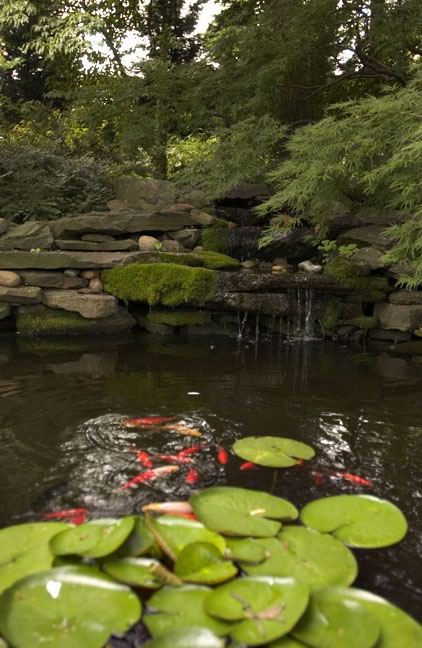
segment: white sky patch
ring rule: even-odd
[[[197,27],[196,32],[201,33],[205,32],[213,18],[220,12],[221,8],[220,2],[217,0],[209,0],[208,4],[203,8]]]

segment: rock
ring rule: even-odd
[[[99,319],[108,317],[115,314],[117,310],[117,300],[110,295],[82,294],[76,291],[45,290],[42,297],[43,304],[51,308],[55,308],[79,313],[83,317],[89,319]]]
[[[199,233],[197,229],[188,229],[186,228],[181,230],[169,233],[169,236],[175,241],[176,241],[186,248],[193,249],[197,245],[199,238]]]
[[[198,189],[187,191],[188,192],[183,192],[179,199],[185,203],[191,204],[196,208],[200,209],[208,205],[209,201],[203,192]]]
[[[194,253],[198,252],[202,252],[204,251],[204,247],[202,246],[196,246],[193,250]]]
[[[379,302],[375,304],[374,315],[379,319],[379,328],[384,329],[396,329],[402,331],[410,331],[418,328],[422,326],[422,305],[402,305]]]
[[[341,325],[337,327],[337,331],[336,332],[339,338],[347,338],[351,336],[354,332],[355,331],[355,327],[351,325]]]
[[[314,232],[312,229],[303,227],[295,227],[287,231],[281,231],[275,234],[273,242],[260,250],[260,254],[263,260],[272,260],[279,257],[293,261],[300,261],[309,258],[314,254],[315,250],[309,241]]]
[[[410,340],[411,336],[410,332],[395,330],[390,330],[374,329],[368,332],[369,339],[374,340],[393,342],[402,342]]]
[[[46,250],[51,249],[54,242],[52,233],[50,227],[45,224],[41,224],[33,221],[18,225],[11,225],[6,233],[0,237],[0,250],[14,250],[12,249],[22,250],[41,249]]]
[[[95,252],[69,252],[64,251],[35,253],[14,251],[0,252],[0,269],[32,269],[53,270],[69,268],[81,269],[104,268],[110,268],[123,265],[134,262],[138,260],[144,260],[141,252],[105,252],[101,253]]]
[[[312,261],[308,260],[300,263],[298,265],[299,270],[311,274],[321,274],[323,271],[323,267],[320,265],[314,264]]]
[[[257,200],[262,201],[269,197],[269,190],[267,185],[263,183],[250,184],[246,183],[241,183],[225,194],[222,198],[222,203],[226,200],[233,201],[253,201]]]
[[[177,241],[173,240],[166,240],[161,243],[161,251],[167,252],[170,253],[177,253],[181,252],[181,246]]]
[[[183,203],[177,203],[173,205],[166,211],[173,212],[191,212],[195,207],[194,205]]]
[[[288,294],[278,293],[258,293],[254,294],[250,293],[225,293],[221,303],[225,310],[248,311],[258,312],[263,315],[275,315],[280,316],[289,314],[290,301]],[[213,303],[218,303],[218,297],[213,300]]]
[[[145,252],[151,252],[156,251],[161,249],[161,245],[160,241],[156,238],[151,236],[144,235],[139,238],[138,245],[140,251]]]
[[[319,292],[327,292],[333,295],[349,295],[352,291],[339,285],[336,281],[327,275],[314,275],[299,273],[289,273],[285,272],[274,274],[267,273],[231,272],[219,272],[218,294],[224,299],[224,295],[230,293],[246,292],[259,293],[272,293],[285,292],[291,290],[297,290],[297,288],[312,288]]]
[[[420,328],[415,330],[414,329],[413,333],[416,337],[421,338],[422,338],[422,328]]]
[[[115,241],[115,238],[113,236],[105,234],[85,234],[81,236],[81,240],[84,241],[101,243],[106,242]]]
[[[237,229],[239,225],[236,223],[232,221],[227,221],[227,226],[229,230],[233,230]]]
[[[78,270],[72,269],[66,269],[64,270],[64,274],[66,277],[70,277],[73,278],[78,277],[80,273]]]
[[[11,308],[9,304],[0,303],[0,320],[1,320],[5,319],[11,315]]]
[[[287,272],[287,268],[284,266],[277,265],[273,265],[272,268],[272,272],[275,273],[283,273]]]
[[[286,258],[277,258],[273,260],[273,264],[274,266],[283,267],[287,269],[291,267]]]
[[[21,281],[20,277],[17,273],[9,271],[0,271],[0,286],[9,287],[16,287],[20,285]]]
[[[422,340],[411,341],[402,343],[395,346],[392,350],[395,353],[406,355],[418,355],[418,356],[422,355]]]
[[[1,235],[7,232],[9,228],[9,223],[6,219],[2,218],[0,218],[0,235]]]
[[[116,198],[127,202],[130,207],[143,210],[148,212],[152,207],[165,208],[169,208],[177,202],[177,191],[175,185],[168,181],[149,179],[144,179],[134,176],[127,176],[119,179],[116,184]]]
[[[95,291],[99,292],[103,291],[104,286],[102,280],[98,277],[94,277],[96,278],[91,279],[89,283],[89,289]]]
[[[63,283],[61,287],[61,288],[65,290],[72,289],[82,289],[88,286],[88,281],[85,279],[81,277],[64,277]]]
[[[97,251],[99,252],[116,251],[137,250],[136,242],[132,239],[115,241],[117,240],[102,242],[94,242],[79,240],[56,240],[55,242],[58,248],[65,250],[88,251]]]
[[[194,223],[203,226],[211,226],[215,222],[216,218],[212,215],[198,209],[191,210],[191,217]]]
[[[42,290],[38,287],[31,287],[21,286],[12,288],[0,286],[0,302],[4,302],[16,304],[37,303],[41,302],[41,296]]]
[[[241,264],[244,269],[253,269],[257,267],[258,266],[258,262],[255,260],[247,260],[243,262]]]
[[[388,299],[390,303],[402,305],[422,305],[422,291],[403,290],[399,290],[389,294]]]
[[[137,323],[124,307],[118,307],[116,313],[106,318],[97,320],[84,318],[77,313],[61,310],[56,310],[39,305],[37,306],[22,306],[18,307],[16,325],[19,333],[30,336],[67,335],[86,335],[109,334],[118,334],[130,331]]]
[[[29,271],[28,271],[24,271],[19,273],[21,281],[24,285],[35,286],[43,288],[62,288],[65,278],[64,273],[58,272]]]
[[[164,324],[159,324],[151,322],[145,317],[139,315],[135,317],[140,327],[144,329],[150,333],[156,335],[173,335],[175,332],[175,328]]]
[[[380,260],[384,253],[379,250],[371,247],[364,247],[359,249],[354,253],[352,257],[353,261],[366,266],[372,271],[382,269],[383,265]]]
[[[389,249],[392,244],[391,240],[386,233],[386,227],[378,225],[372,225],[365,227],[360,227],[351,229],[344,232],[337,239],[339,245],[349,244],[353,243],[361,247],[369,247],[384,251]]]
[[[89,281],[94,278],[100,276],[100,272],[99,271],[89,270],[85,270],[87,271],[82,271],[80,274],[80,276]]]

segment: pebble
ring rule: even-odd
[[[95,277],[90,280],[89,287],[89,289],[99,292],[103,291],[104,286],[102,281],[99,277]]]
[[[79,271],[74,269],[67,269],[63,272],[65,276],[75,278],[79,276]]]
[[[0,270],[0,284],[1,286],[13,288],[19,286],[21,282],[20,276],[16,273],[11,271],[6,271]]]

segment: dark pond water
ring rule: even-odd
[[[183,340],[143,337],[125,339],[40,341],[0,337],[0,526],[38,517],[43,513],[67,507],[87,506],[92,515],[137,511],[143,502],[185,496],[193,489],[218,482],[264,490],[288,498],[299,507],[318,497],[342,493],[369,493],[387,498],[399,505],[409,521],[410,531],[403,543],[385,550],[357,553],[361,569],[357,584],[386,597],[420,619],[422,584],[420,564],[422,520],[421,398],[422,394],[422,358],[401,357],[381,352],[363,352],[320,343],[239,345],[235,340],[220,339]],[[266,469],[240,472],[241,461],[234,457],[223,467],[215,459],[220,445],[228,449],[235,438],[250,435],[277,435],[295,438],[314,445],[318,455],[309,465],[276,471]],[[123,491],[119,487],[139,471],[134,449],[152,448],[166,455],[204,441],[209,445],[198,457],[198,482],[192,486],[185,483],[187,467],[158,482]],[[143,435],[137,430],[121,428],[122,417],[140,417],[154,415],[180,417],[178,424],[201,433],[201,439],[170,430]],[[335,470],[357,474],[373,482],[372,490],[334,475]]]

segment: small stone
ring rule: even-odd
[[[0,303],[0,320],[1,320],[5,319],[11,315],[11,308],[9,304],[6,304]]]
[[[216,218],[213,216],[205,212],[198,209],[191,210],[191,215],[192,221],[196,224],[204,226],[211,226],[215,222]]]
[[[354,253],[352,258],[354,262],[362,264],[366,266],[371,270],[377,270],[382,269],[383,265],[380,260],[383,256],[383,252],[375,248],[369,247],[365,247],[359,249]]]
[[[185,228],[174,232],[170,232],[170,236],[173,240],[178,242],[183,246],[189,249],[193,249],[198,242],[199,238],[199,232],[197,229],[189,228]]]
[[[9,228],[9,223],[6,219],[2,218],[0,218],[0,235],[1,235],[7,232]]]
[[[273,260],[273,266],[278,266],[287,268],[289,265],[289,264],[286,258],[277,258]]]
[[[64,271],[64,275],[67,277],[74,277],[72,278],[78,277],[80,273],[79,272],[78,270],[71,269],[67,269]]]
[[[323,271],[323,267],[320,265],[315,264],[311,261],[309,259],[298,264],[298,269],[309,274],[321,274]]]
[[[160,241],[156,238],[148,235],[144,235],[139,238],[138,245],[140,251],[145,252],[156,251],[161,249],[161,245]]]
[[[65,290],[72,289],[80,289],[84,288],[88,286],[88,281],[81,277],[64,277],[62,282],[61,288]]]
[[[196,246],[193,250],[194,253],[198,252],[202,252],[204,251],[204,247],[202,246]]]
[[[98,234],[92,233],[94,234],[85,234],[80,237],[82,241],[92,242],[96,242],[99,243],[104,242],[115,241],[115,238],[113,236],[105,234]]]
[[[0,286],[10,287],[13,288],[19,286],[21,281],[20,276],[14,272],[10,271],[0,271]]]
[[[80,274],[81,277],[89,281],[95,278],[95,277],[99,277],[100,275],[99,271],[89,270],[85,270],[87,271],[82,271]]]
[[[99,277],[95,277],[89,281],[89,288],[94,291],[99,292],[103,291],[104,286],[102,281]]]
[[[161,247],[162,245],[161,250],[168,253],[179,253],[180,251],[180,245],[177,241],[173,240],[167,240],[162,242]]]
[[[280,273],[287,272],[287,268],[285,266],[273,265],[272,268],[272,272],[275,273]]]
[[[228,229],[230,230],[234,230],[238,228],[238,224],[234,222],[230,221],[228,221],[227,224]]]
[[[255,260],[247,260],[243,262],[241,264],[244,269],[252,269],[257,267],[258,266],[258,262]]]

